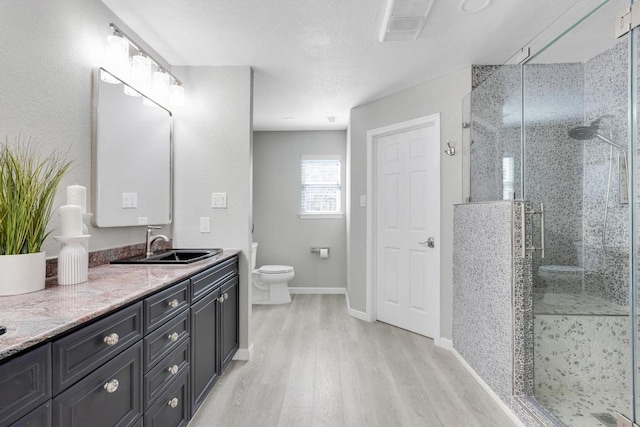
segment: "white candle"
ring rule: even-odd
[[[60,207],[61,227],[61,236],[66,237],[74,237],[82,235],[82,216],[81,207],[76,205],[65,205]]]
[[[67,187],[67,205],[76,205],[81,207],[81,213],[87,213],[86,206],[86,187],[79,185],[72,185]]]

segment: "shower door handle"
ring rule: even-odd
[[[544,203],[540,203],[540,211],[531,210],[527,210],[523,204],[522,213],[522,234],[521,238],[522,250],[522,258],[526,258],[526,252],[540,250],[541,254],[541,258],[545,258],[545,214]],[[526,214],[534,216],[540,214],[540,247],[532,246],[527,247],[526,242]],[[533,224],[533,218],[532,220],[532,226]]]

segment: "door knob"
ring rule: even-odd
[[[435,246],[434,238],[433,237],[429,237],[426,241],[422,242],[419,242],[419,244],[425,246],[429,248],[434,248]]]

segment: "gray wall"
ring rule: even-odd
[[[55,209],[66,203],[65,186],[73,184],[87,186],[87,196],[90,201],[91,175],[91,130],[92,74],[94,68],[104,63],[107,35],[112,34],[108,24],[112,22],[127,28],[100,0],[73,0],[57,1],[31,0],[1,0],[0,5],[0,55],[2,62],[0,73],[0,139],[7,139],[12,143],[19,137],[25,140],[30,139],[46,153],[56,150],[67,154],[67,159],[73,161],[72,168],[62,180],[54,205]],[[144,241],[144,227],[98,229],[90,227],[89,232],[92,236],[90,243],[91,250],[120,246]],[[49,257],[57,255],[60,245],[51,237],[46,240],[43,248]],[[55,211],[49,229],[54,230],[59,227],[59,215]],[[128,31],[133,38],[149,51],[154,52],[132,32]]]
[[[248,257],[251,242],[250,231],[252,204],[252,72],[249,67],[174,67],[173,71],[182,79],[185,87],[185,105],[176,111],[175,138],[175,202],[174,247],[221,247],[241,249],[240,268],[240,349],[247,349],[250,343],[250,327],[248,323],[251,313],[249,278],[251,269]],[[227,192],[227,209],[211,209],[211,192]],[[200,217],[211,217],[211,232],[200,233]]]
[[[253,217],[255,226],[253,238],[258,244],[257,266],[273,264],[292,265],[295,270],[295,278],[288,284],[292,287],[346,287],[346,219],[299,219],[301,181],[300,176],[301,155],[340,155],[342,162],[342,206],[345,207],[346,131],[302,131],[297,132],[254,132],[254,210]],[[310,247],[330,247],[329,259],[320,259],[319,255],[310,253]]]
[[[349,251],[348,295],[352,310],[366,311],[366,208],[359,206],[359,195],[366,195],[367,183],[367,131],[396,123],[437,113],[441,113],[441,148],[446,150],[446,141],[450,140],[454,146],[461,149],[462,139],[462,100],[471,90],[471,68],[466,68],[352,109],[348,132],[350,165],[349,176],[350,182],[348,231]],[[441,337],[451,338],[452,299],[453,204],[462,202],[462,154],[451,157],[443,155],[441,162],[441,264],[440,302],[441,310]]]

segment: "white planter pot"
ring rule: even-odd
[[[0,296],[16,295],[38,291],[44,289],[45,285],[46,267],[46,260],[45,251],[32,254],[14,255],[0,255]]]

